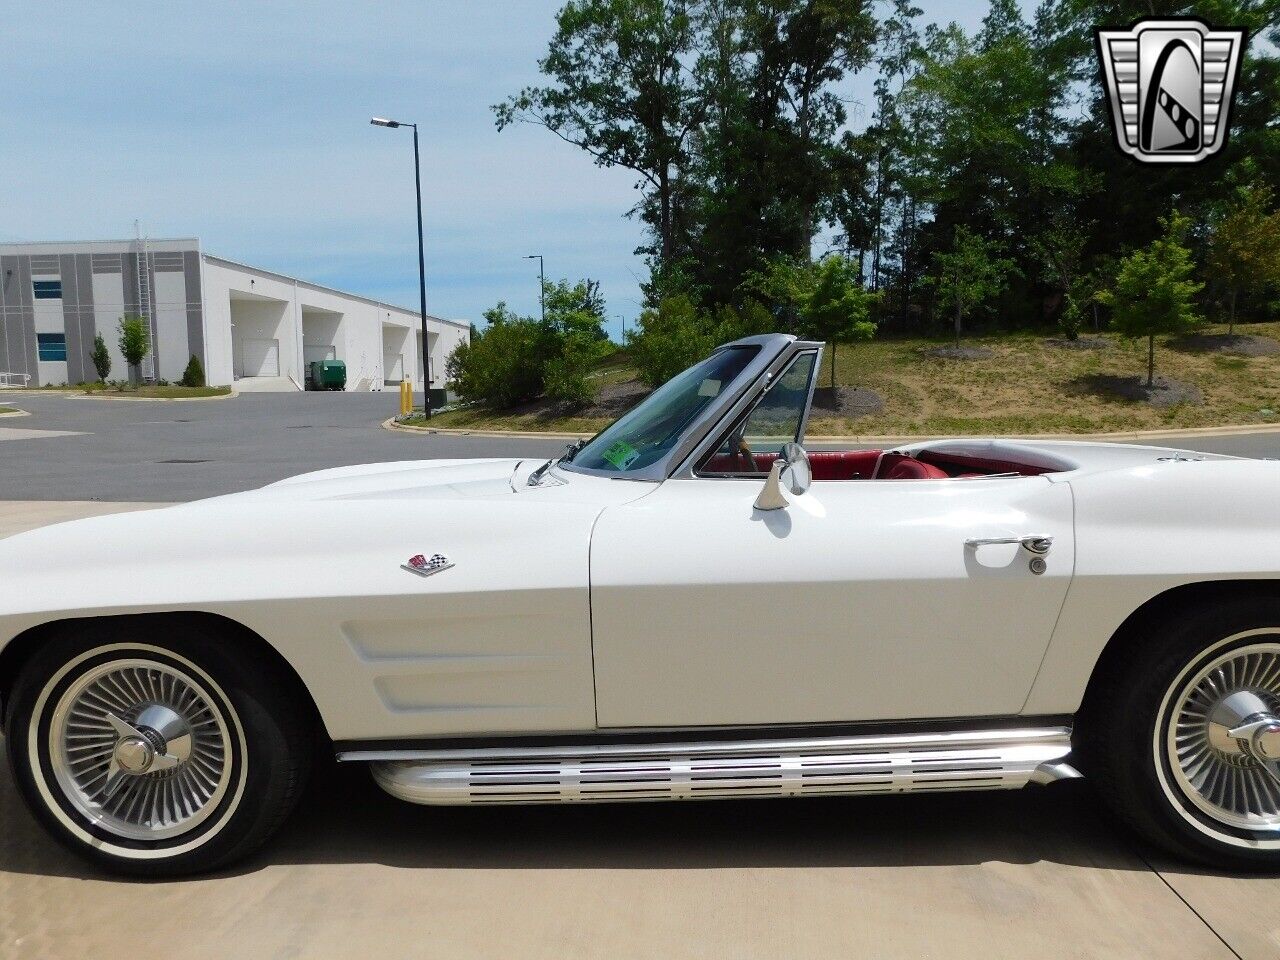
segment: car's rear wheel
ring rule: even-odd
[[[1183,611],[1150,627],[1139,648],[1094,690],[1083,722],[1098,789],[1120,816],[1144,836],[1178,855],[1223,868],[1280,869],[1280,600],[1242,597]]]
[[[8,706],[6,728],[10,759],[17,783],[30,808],[58,839],[78,853],[113,870],[145,876],[171,875],[215,869],[251,852],[272,834],[294,805],[310,759],[309,721],[270,666],[199,621],[168,617],[90,621],[51,640],[21,670]]]

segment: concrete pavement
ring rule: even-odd
[[[725,958],[825,957],[928,958],[1180,958],[1271,960],[1280,955],[1280,916],[1268,907],[1280,894],[1280,878],[1222,876],[1168,861],[1113,826],[1083,781],[1007,793],[520,808],[425,808],[404,804],[381,793],[359,765],[321,770],[296,815],[271,847],[221,875],[174,882],[131,883],[97,874],[48,839],[20,804],[7,769],[0,773],[0,958],[131,960],[180,955],[188,960],[298,957],[607,958],[646,956]],[[158,504],[0,503],[0,535],[77,516]]]
[[[84,517],[149,509],[165,505],[160,503],[106,502],[57,501],[10,501],[0,500],[0,539],[30,529]]]

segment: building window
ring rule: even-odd
[[[66,361],[67,357],[66,338],[65,334],[43,333],[37,333],[38,357],[40,361]]]
[[[62,285],[60,280],[35,280],[33,283],[33,294],[35,299],[61,299],[63,295],[62,292]]]

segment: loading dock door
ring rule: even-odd
[[[384,357],[384,380],[386,384],[395,384],[400,383],[403,379],[403,356],[399,354],[389,354]]]
[[[242,343],[242,377],[279,377],[279,344],[277,340],[245,339]]]

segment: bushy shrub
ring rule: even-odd
[[[637,331],[628,331],[627,344],[641,381],[656,387],[705,356],[716,344],[696,306],[687,295],[677,294],[661,301],[657,308],[646,309],[639,317]]]
[[[548,361],[544,369],[545,391],[547,398],[568,407],[579,408],[589,405],[594,398],[595,389],[590,379],[590,373],[594,365],[608,348],[599,341],[579,336],[564,337],[560,347],[560,355]]]
[[[460,344],[445,362],[448,379],[462,400],[494,408],[505,408],[542,397],[568,408],[589,405],[595,393],[590,375],[595,363],[614,348],[604,331],[605,305],[596,282],[586,279],[573,284],[563,280],[544,284],[543,295],[546,320],[517,316],[502,302],[484,314],[487,323],[483,329],[472,328],[470,344]]]
[[[197,388],[205,386],[205,376],[201,362],[195,355],[192,355],[181,379],[181,385],[188,387]]]
[[[717,345],[730,342],[746,337],[776,332],[778,325],[773,315],[756,299],[748,299],[738,308],[728,305],[722,306],[713,313],[710,324],[713,339]]]
[[[555,335],[539,322],[513,313],[502,302],[484,314],[488,324],[484,329],[473,329],[469,344],[460,344],[446,361],[447,376],[462,400],[496,408],[504,408],[535,399],[544,392],[546,363],[558,353]]]
[[[1059,326],[1065,339],[1069,341],[1077,340],[1083,323],[1083,313],[1074,297],[1069,295],[1065,299],[1059,322]]]

